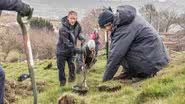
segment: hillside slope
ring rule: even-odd
[[[120,85],[122,86],[121,90],[114,92],[99,92],[96,87],[101,84],[102,76],[106,64],[105,57],[99,57],[97,62],[95,66],[89,71],[88,75],[88,79],[87,83],[90,89],[86,96],[78,96],[78,94],[73,94],[71,88],[75,83],[69,83],[64,87],[59,87],[58,76],[58,72],[56,68],[55,60],[37,61],[35,66],[36,80],[39,81],[45,81],[46,85],[45,90],[39,94],[38,98],[39,104],[56,104],[57,100],[60,96],[65,94],[73,96],[77,99],[78,104],[113,104],[111,103],[118,104],[174,104],[184,104],[185,102],[185,53],[181,52],[180,54],[176,52],[171,54],[172,60],[170,65],[160,72],[154,78],[150,78],[139,82],[134,82],[130,80],[124,81],[110,81],[102,84],[113,85]],[[3,64],[3,67],[6,73],[6,80],[16,80],[19,75],[23,73],[28,73],[26,63],[21,62],[21,63]],[[32,100],[33,100],[31,96],[24,97],[19,95],[19,96],[16,95],[16,104],[32,104]],[[53,62],[54,66],[51,70],[44,70],[44,68],[49,62]],[[67,64],[66,67],[67,70]]]

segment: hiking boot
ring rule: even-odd
[[[70,78],[69,77],[68,82],[74,82],[75,80],[75,78]]]
[[[154,72],[149,74],[145,73],[140,73],[136,74],[137,75],[133,77],[140,78],[144,78],[142,79],[147,78],[149,78],[154,77],[157,73],[158,72]]]
[[[66,82],[67,81],[60,81],[60,86],[65,86]]]
[[[132,79],[132,77],[129,73],[128,75],[128,72],[122,72],[121,74],[113,78],[113,80],[121,80],[128,79]]]

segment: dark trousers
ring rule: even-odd
[[[95,53],[96,57],[98,55],[99,45],[100,44],[96,43],[95,49],[96,55]]]
[[[124,72],[129,75],[133,77],[144,78],[152,77],[156,75],[156,74],[159,70],[155,68],[149,69],[145,72],[137,72],[137,70],[130,69],[125,59],[121,62],[121,63],[124,70],[121,72],[125,73]],[[139,68],[134,68],[137,69]]]
[[[0,104],[4,104],[4,90],[5,78],[5,74],[1,66],[0,67]]]
[[[57,57],[57,65],[59,72],[59,80],[60,82],[65,81],[66,81],[65,70],[65,63],[67,60],[69,71],[69,75],[68,79],[70,80],[74,80],[75,78],[75,70],[74,59],[73,55],[66,55],[58,54]]]

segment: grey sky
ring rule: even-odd
[[[79,18],[82,18],[88,10],[104,6],[111,6],[114,8],[119,5],[122,5],[127,4],[135,6],[137,8],[141,7],[142,6],[147,3],[152,3],[157,6],[157,8],[163,9],[170,8],[168,9],[173,9],[176,11],[181,12],[185,11],[185,0],[22,0],[28,3],[33,7],[34,7],[34,15],[47,17],[52,18],[60,18],[66,15],[66,13],[70,10],[75,10],[78,12],[79,16]],[[159,2],[160,1],[162,2]]]

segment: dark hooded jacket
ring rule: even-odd
[[[77,37],[80,40],[84,40],[84,39],[81,34],[80,34],[82,30],[81,31],[81,27],[79,23],[77,21],[74,26],[71,26],[68,21],[67,19],[67,15],[66,17],[62,18],[62,24],[59,30],[59,39],[57,45],[57,54],[64,54],[71,55],[71,54],[77,43]]]
[[[128,67],[128,71],[132,73],[144,73],[148,74],[152,72],[157,70],[161,70],[164,66],[168,64],[169,60],[169,57],[166,51],[165,47],[159,34],[151,25],[140,16],[136,14],[136,10],[134,7],[127,5],[123,6],[119,6],[117,9],[117,13],[115,15],[113,25],[113,29],[111,33],[111,44],[110,49],[109,58],[107,62],[106,69],[103,77],[103,81],[110,80],[111,80],[117,71],[120,65],[126,66]],[[123,64],[122,65],[123,61],[128,65]]]

